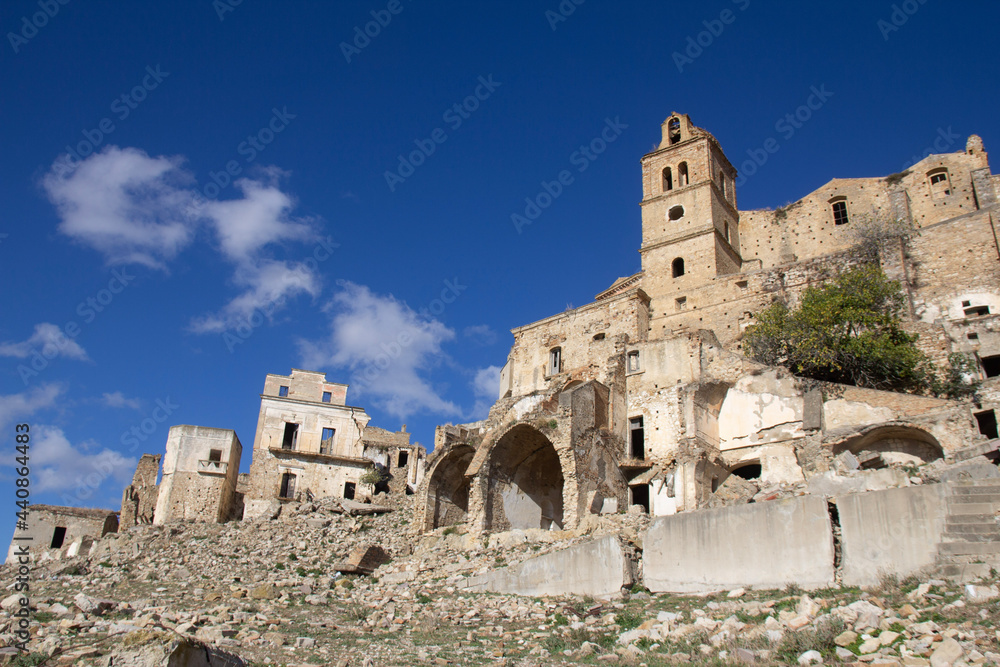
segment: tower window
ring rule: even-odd
[[[398,463],[397,467],[406,467],[408,463],[409,452],[405,451],[400,451],[398,455]]]
[[[667,192],[673,189],[673,182],[672,169],[669,167],[665,167],[662,171],[662,191]]]
[[[944,197],[951,194],[950,181],[948,170],[946,168],[942,168],[928,172],[928,177],[931,196],[937,198]]]
[[[680,119],[676,117],[671,117],[668,122],[668,131],[669,141],[671,145],[678,143],[681,139]]]
[[[335,434],[335,429],[331,428],[323,428],[320,447],[320,454],[332,454],[333,450],[333,445]]]
[[[680,219],[684,216],[685,212],[684,206],[679,205],[671,207],[668,211],[668,219],[671,221],[676,221]]]
[[[832,211],[835,225],[841,225],[848,224],[849,220],[846,198],[842,198],[832,202]]]
[[[279,397],[287,397],[288,395],[289,387],[287,386],[280,386],[279,389],[279,394],[278,392]]]
[[[549,374],[554,375],[560,373],[562,369],[561,348],[557,347],[551,349],[549,355]]]
[[[208,460],[212,462],[221,462],[222,451],[218,449],[210,449],[209,456]]]
[[[676,258],[672,263],[672,277],[675,278],[682,277],[685,273],[685,269],[684,262],[683,258]]]
[[[322,395],[322,402],[325,403],[330,403],[332,398],[332,393],[330,392],[323,392]]]
[[[638,351],[630,351],[627,356],[627,368],[629,372],[635,372],[640,370],[640,356]]]
[[[729,223],[725,221],[724,226],[724,235],[727,242],[731,242],[730,234],[730,230]]]
[[[689,183],[689,177],[688,164],[685,162],[681,162],[678,166],[678,183],[679,187],[686,187]]]

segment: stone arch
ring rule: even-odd
[[[428,471],[427,503],[425,522],[425,530],[432,530],[439,527],[463,523],[467,520],[469,508],[470,479],[465,475],[476,451],[471,445],[460,445],[454,447],[435,462],[432,470]]]
[[[747,480],[758,479],[762,476],[762,465],[760,460],[742,461],[730,470],[730,475],[735,475]]]
[[[564,477],[562,461],[553,444],[541,431],[527,424],[516,424],[497,439],[491,450],[485,502],[485,529],[492,531],[535,528],[560,530],[564,524]]]
[[[944,454],[943,448],[935,437],[921,428],[908,424],[889,424],[870,427],[851,437],[834,444],[832,449],[835,456],[847,450],[856,455],[866,452],[875,452],[880,454],[883,461],[890,464],[895,463],[903,465],[920,464],[943,458]]]

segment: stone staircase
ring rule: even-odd
[[[982,480],[951,482],[945,530],[938,548],[936,575],[959,581],[968,581],[976,578],[990,575],[991,568],[1000,572],[1000,478]]]

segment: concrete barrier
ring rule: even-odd
[[[794,498],[720,509],[700,511],[655,519],[645,534],[643,555],[644,583],[653,592],[700,592],[750,586],[761,588],[781,588],[792,583],[807,589],[832,585],[835,579],[832,528],[826,501],[822,498],[804,496]]]
[[[945,529],[947,514],[947,484],[928,485],[840,496],[835,499],[838,510],[842,536],[842,580],[845,585],[858,586],[878,584],[880,570],[904,576],[934,565],[937,549]]]
[[[488,572],[470,578],[464,587],[468,590],[497,592],[528,596],[588,595],[595,597],[606,597],[619,593],[622,587],[631,585],[630,565],[616,536],[609,536],[597,540],[573,546],[567,549],[535,557],[516,565]]]

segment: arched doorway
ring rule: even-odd
[[[486,530],[499,531],[536,528],[551,530],[561,529],[563,525],[563,475],[560,460],[552,444],[541,432],[530,426],[522,424],[514,427],[501,437],[493,447],[489,478],[487,483]]]
[[[475,451],[471,446],[462,445],[445,454],[435,467],[431,475],[428,486],[428,499],[426,529],[431,530],[436,528],[466,522],[468,513],[470,484],[465,474],[473,458]]]

